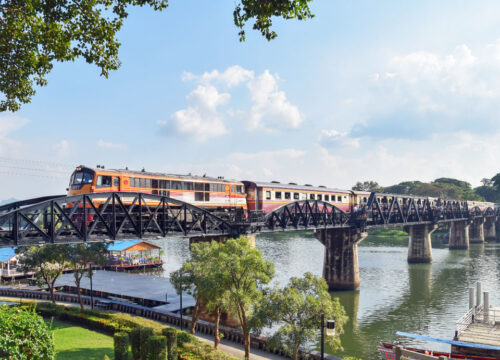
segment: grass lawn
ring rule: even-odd
[[[106,354],[111,360],[114,356],[113,343],[113,338],[109,336],[64,322],[54,321],[52,327],[55,341],[56,359],[59,360],[102,360]]]

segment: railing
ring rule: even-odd
[[[464,331],[469,327],[469,325],[473,323],[475,316],[476,311],[477,311],[475,307],[468,309],[467,313],[462,316],[456,323],[456,330],[455,337],[457,337]],[[479,306],[482,307],[482,305]]]
[[[404,349],[403,347],[398,345],[393,348],[395,356],[395,360],[411,359],[412,360],[437,360],[435,359],[443,360],[447,360],[449,359],[445,356],[441,356],[437,357],[431,355],[427,355],[417,352]]]

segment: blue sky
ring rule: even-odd
[[[480,179],[497,174],[500,154],[500,36],[499,3],[494,1],[313,1],[311,8],[317,17],[305,22],[275,20],[278,39],[268,42],[248,26],[246,42],[240,43],[232,19],[234,1],[171,0],[171,6],[160,14],[148,8],[132,9],[120,34],[122,67],[107,79],[101,78],[97,67],[81,62],[56,64],[46,87],[39,89],[32,102],[14,114],[0,113],[0,174],[3,178],[0,199],[11,197],[21,198],[64,192],[72,169],[78,164],[103,164],[110,168],[125,167],[177,173],[194,173],[240,179],[290,181],[350,188],[357,180],[374,180],[384,185],[415,179],[427,181],[443,176],[460,178],[479,186]]]

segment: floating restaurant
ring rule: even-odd
[[[120,269],[129,269],[147,267],[159,267],[163,265],[163,262],[161,258],[162,252],[161,247],[146,241],[138,240],[128,240],[126,241],[115,241],[108,249],[108,256],[107,267],[117,270]]]

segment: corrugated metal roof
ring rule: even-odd
[[[115,241],[112,245],[108,247],[108,251],[123,251],[130,247],[135,245],[142,241],[140,240],[127,240],[123,241]]]
[[[108,251],[124,251],[131,247],[140,243],[145,243],[152,246],[156,248],[160,248],[160,247],[152,243],[141,240],[125,240],[123,241],[115,241],[112,245],[108,247]]]
[[[253,182],[256,186],[261,187],[280,188],[284,189],[288,189],[308,191],[324,191],[351,194],[350,190],[344,190],[332,188],[315,186],[311,186],[292,184],[287,184],[268,182]],[[251,183],[253,181],[247,181]]]
[[[14,248],[0,248],[0,262],[5,262],[9,260],[16,255],[15,252]]]

